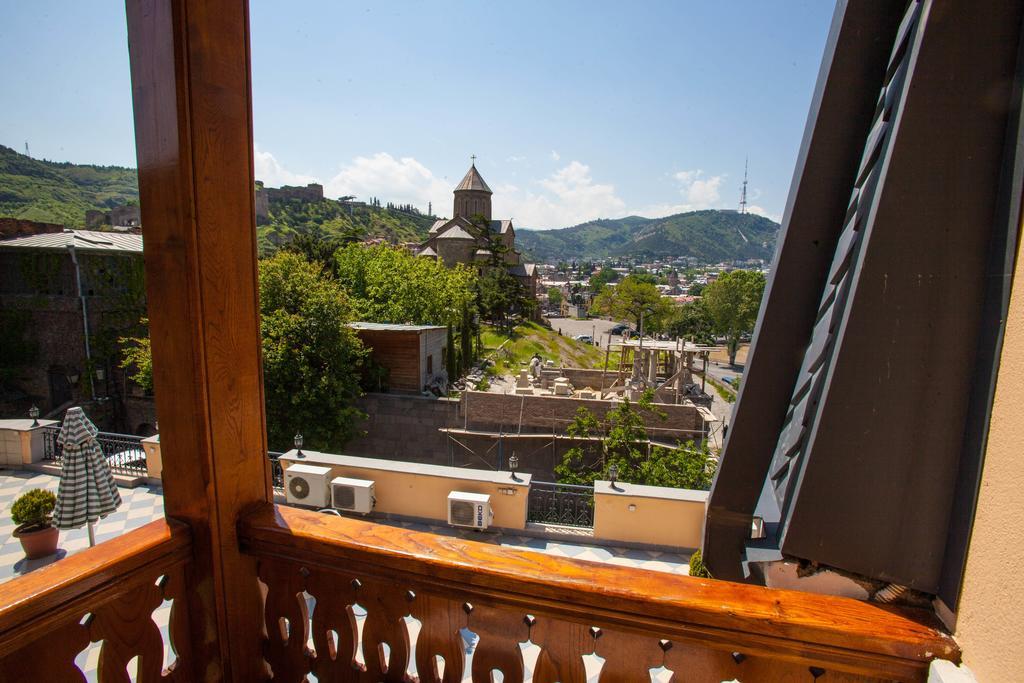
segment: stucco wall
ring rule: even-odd
[[[369,459],[323,454],[307,451],[302,463],[332,467],[332,477],[340,476],[374,481],[376,501],[374,513],[434,520],[447,524],[447,496],[453,491],[489,494],[494,515],[493,525],[504,528],[521,529],[525,527],[529,484],[529,475],[520,475],[517,482],[507,473],[493,473],[481,470],[462,470],[455,468],[380,461],[373,463]],[[286,468],[293,463],[294,450],[281,457],[282,465]]]
[[[1019,250],[993,406],[979,498],[968,556],[955,637],[962,646],[964,660],[980,681],[1018,681],[1024,668],[1024,653],[1017,638],[1024,627],[1024,593],[1021,589],[1024,572],[1024,557],[1017,539],[1017,530],[1024,515],[1024,471],[1022,453],[1024,442],[1024,418],[1020,412],[1024,401],[1024,260]]]
[[[690,549],[698,548],[701,544],[706,503],[708,492],[636,485],[618,482],[614,490],[608,481],[597,481],[595,485],[595,505],[594,538],[608,541],[621,541]]]

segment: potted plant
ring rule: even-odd
[[[31,560],[46,557],[56,552],[59,532],[51,523],[51,516],[56,503],[56,497],[53,492],[37,488],[29,491],[19,497],[14,503],[11,509],[12,520],[18,525],[12,534],[20,540],[27,559]]]

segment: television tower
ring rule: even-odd
[[[27,140],[25,142],[25,154],[26,156],[30,156],[29,147]]]
[[[745,158],[745,165],[744,178],[742,184],[739,205],[739,214],[746,214],[747,200],[748,170],[748,158]]]

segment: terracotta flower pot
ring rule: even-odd
[[[50,526],[32,531],[23,531],[24,524],[14,529],[13,536],[19,538],[27,559],[31,560],[38,559],[55,554],[57,549],[59,534],[58,528]]]

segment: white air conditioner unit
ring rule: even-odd
[[[330,493],[328,483],[332,468],[305,464],[293,464],[284,470],[286,499],[288,503],[309,507],[320,508],[328,506],[330,502]]]
[[[366,515],[371,512],[375,505],[375,496],[374,481],[341,477],[335,477],[331,482],[332,506],[337,509]]]
[[[478,529],[487,529],[493,521],[493,513],[490,502],[490,495],[464,492],[452,491],[448,497],[448,523],[453,526],[468,527]]]

